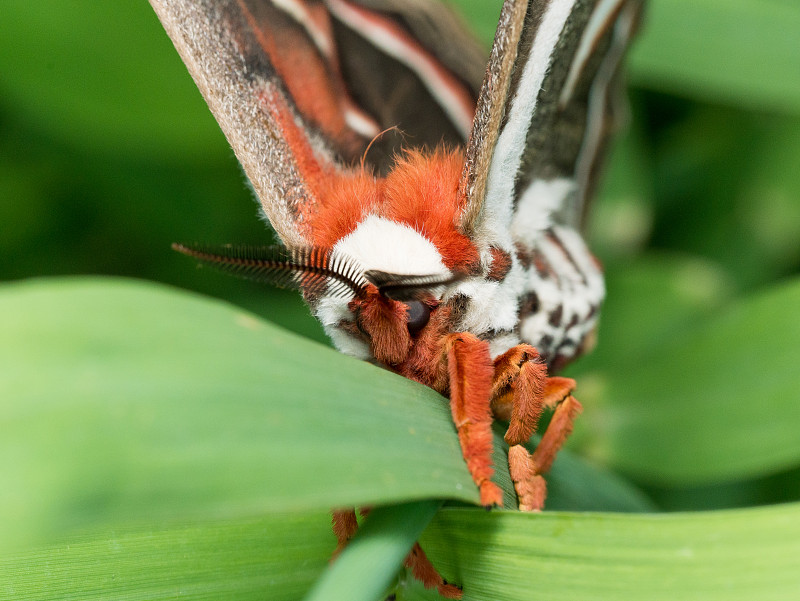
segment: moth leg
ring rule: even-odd
[[[335,559],[358,530],[358,524],[354,508],[343,510],[332,510],[332,530],[337,539],[337,547],[331,558]]]
[[[523,445],[515,445],[509,448],[508,456],[509,464],[509,471],[517,493],[520,511],[539,511],[543,508],[546,497],[546,483],[542,475],[536,472],[530,453]]]
[[[532,460],[537,473],[541,474],[549,471],[557,453],[573,429],[574,421],[582,410],[582,406],[571,393],[575,386],[575,381],[569,378],[551,377],[546,382],[544,399],[545,407],[554,407],[555,410],[549,424],[532,456]]]
[[[557,403],[553,416],[532,456],[522,444],[509,447],[509,471],[519,499],[519,510],[524,511],[539,511],[543,508],[546,495],[546,483],[542,475],[549,471],[558,451],[572,430],[574,421],[582,409],[580,403],[570,394]]]
[[[404,564],[411,572],[414,578],[422,583],[426,589],[436,588],[439,594],[444,597],[450,599],[461,599],[463,593],[461,588],[456,585],[447,582],[443,578],[432,564],[418,543],[415,543],[405,560]]]
[[[495,373],[492,395],[492,408],[497,418],[509,420],[509,427],[504,438],[509,445],[509,471],[518,496],[520,511],[537,511],[543,508],[546,495],[546,483],[543,476],[551,467],[557,453],[572,430],[574,420],[582,408],[571,394],[575,387],[574,379],[560,377],[547,377],[547,369],[545,365],[536,361],[539,356],[535,348],[529,345],[520,344],[494,359]],[[544,408],[555,408],[554,414],[535,452],[531,455],[523,445],[533,435]]]
[[[480,340],[470,333],[449,334],[445,339],[444,348],[448,370],[451,412],[457,431],[463,455],[473,480],[480,490],[480,503],[486,507],[502,506],[502,490],[490,480],[493,473],[492,458],[492,416],[490,408],[490,396],[492,387],[493,365],[489,352],[488,343]]]
[[[520,344],[508,350],[494,360],[494,375],[492,387],[492,410],[497,418],[510,422],[504,438],[509,445],[517,445],[526,442],[534,432],[543,411],[547,374],[547,368],[545,364],[536,361],[539,357],[538,351],[530,345]]]
[[[405,567],[410,570],[415,579],[419,580],[427,589],[436,588],[440,595],[449,599],[460,599],[462,595],[462,589],[456,585],[449,583],[443,578],[432,564],[418,543],[415,543],[404,562]],[[332,520],[333,530],[338,542],[337,547],[332,556],[332,561],[338,556],[358,530],[358,525],[355,509],[332,510]],[[362,508],[358,511],[362,517],[367,517],[370,512],[370,508]]]

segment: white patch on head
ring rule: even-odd
[[[551,62],[565,24],[572,11],[575,0],[565,0],[547,3],[523,69],[517,89],[506,115],[506,123],[498,138],[487,176],[486,197],[484,201],[485,218],[481,227],[499,236],[504,235],[512,221],[512,210],[515,182],[527,141],[527,133],[537,107],[538,96]]]
[[[440,254],[433,243],[410,227],[371,214],[363,220],[352,233],[338,241],[333,250],[352,258],[365,270],[379,270],[389,273],[405,275],[449,275],[449,271],[444,265]],[[342,352],[360,359],[370,359],[372,355],[368,344],[338,326],[342,322],[353,322],[353,315],[348,308],[349,299],[324,295],[315,305],[315,314],[336,347]]]
[[[364,341],[355,337],[338,326],[342,322],[353,322],[353,315],[348,308],[348,301],[339,297],[322,297],[316,305],[314,311],[317,318],[322,324],[326,333],[331,339],[338,350],[345,354],[364,360],[370,359],[372,355],[368,344]]]
[[[553,216],[565,207],[565,199],[575,191],[575,183],[572,179],[558,178],[549,181],[538,179],[531,182],[520,197],[511,230],[513,240],[529,246],[531,241],[537,237],[535,233],[543,231],[553,225]]]
[[[432,242],[410,227],[379,216],[370,215],[361,222],[354,231],[337,242],[333,249],[357,260],[365,270],[378,270],[393,274],[410,275],[428,275],[449,274],[436,247]]]

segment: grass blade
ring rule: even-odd
[[[423,501],[373,509],[357,534],[306,597],[306,601],[375,601],[386,591],[412,546],[441,506],[441,501]]]

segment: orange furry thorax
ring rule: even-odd
[[[307,222],[313,244],[323,247],[332,247],[341,239],[351,233],[364,218],[371,214],[383,217],[410,227],[432,242],[441,253],[444,264],[450,269],[467,269],[478,262],[478,251],[469,238],[459,231],[457,226],[463,206],[463,201],[458,192],[458,185],[463,166],[463,153],[459,150],[447,150],[440,148],[431,152],[407,151],[397,159],[393,170],[383,178],[375,177],[362,169],[343,174],[335,174],[320,180],[317,192],[317,203]]]

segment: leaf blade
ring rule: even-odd
[[[800,586],[800,574],[796,569],[796,558],[800,549],[800,504],[757,509],[676,514],[588,514],[544,513],[536,515],[507,512],[487,513],[472,509],[445,509],[439,513],[420,541],[444,576],[464,585],[464,601],[483,599],[506,601],[536,598],[553,600],[584,599],[602,600],[635,599],[658,601],[672,599],[703,600],[794,599]],[[408,598],[420,598],[418,589]]]
[[[329,601],[337,599],[353,601],[373,601],[385,592],[412,546],[439,509],[441,501],[423,501],[373,509],[356,535],[305,598],[308,601]]]

